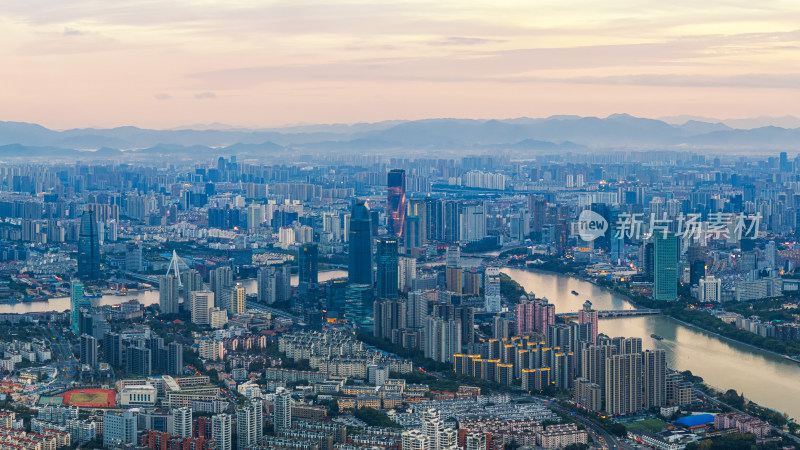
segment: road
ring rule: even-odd
[[[56,387],[62,384],[65,388],[73,379],[74,371],[78,369],[79,365],[73,353],[72,346],[66,335],[60,326],[53,324],[49,324],[40,328],[42,331],[43,336],[50,346],[53,363],[58,368],[58,373],[51,386]]]
[[[298,316],[293,315],[285,311],[281,310],[259,303],[251,301],[247,301],[247,307],[251,309],[256,309],[266,311],[280,317],[287,318],[293,320],[297,324],[301,326],[305,325],[302,318]]]
[[[585,426],[587,430],[597,445],[598,444],[604,449],[620,449],[631,450],[635,448],[626,443],[621,441],[616,437],[607,432],[606,430],[588,418],[576,413],[556,403],[554,399],[538,396],[535,397],[545,401],[547,407],[556,411]]]

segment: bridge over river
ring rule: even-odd
[[[597,311],[600,318],[630,317],[639,316],[660,315],[662,310],[658,309],[629,309],[627,310],[601,310]],[[571,318],[578,319],[578,312],[571,312],[569,313],[564,313],[556,314],[556,317],[561,318]]]

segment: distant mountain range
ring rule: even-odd
[[[666,149],[737,152],[791,150],[800,150],[800,119],[791,117],[720,121],[700,117],[682,116],[659,120],[634,117],[626,114],[616,114],[605,118],[570,116],[554,116],[540,119],[524,118],[501,120],[437,119],[352,124],[300,125],[269,129],[244,129],[222,124],[203,125],[167,130],[143,129],[131,126],[108,129],[74,129],[62,131],[51,130],[36,124],[17,122],[0,122],[0,158],[28,157],[101,158],[169,156],[182,157],[202,157],[223,154],[282,157],[330,152],[387,153],[402,151],[406,154],[486,153],[501,151],[524,155],[531,152]],[[760,123],[782,123],[785,127],[772,126],[748,127]]]

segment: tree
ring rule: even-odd
[[[723,394],[723,402],[727,403],[737,409],[743,409],[745,401],[743,395],[738,394],[736,390],[730,389]]]
[[[391,420],[386,413],[369,407],[358,408],[354,413],[354,416],[365,423],[369,426],[372,426],[386,428],[402,428],[401,425]]]
[[[249,370],[252,372],[260,372],[264,370],[264,360],[259,358],[251,362],[249,366]]]

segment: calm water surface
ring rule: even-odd
[[[50,298],[48,301],[27,303],[9,304],[0,304],[0,313],[17,313],[21,314],[31,312],[61,311],[70,310],[70,301],[69,297]],[[158,290],[151,290],[147,291],[140,291],[130,292],[126,295],[122,296],[114,295],[104,295],[100,298],[92,300],[93,306],[112,305],[120,304],[135,299],[145,306],[158,303],[159,299],[159,294]],[[340,270],[333,270],[319,272],[319,281],[326,281],[335,278],[346,277],[348,272]],[[253,294],[257,291],[255,279],[239,280],[244,286],[248,294]],[[298,276],[294,275],[291,279],[291,283],[296,286],[298,283]]]
[[[643,338],[643,348],[666,350],[668,365],[679,370],[690,370],[711,385],[724,389],[735,389],[759,404],[787,413],[791,417],[800,418],[800,365],[779,356],[734,342],[700,330],[689,327],[664,316],[643,316],[600,320],[599,332],[612,336],[634,336]],[[527,290],[535,293],[537,297],[545,297],[556,306],[557,313],[578,311],[586,299],[592,301],[594,308],[599,310],[618,309],[631,309],[632,305],[619,295],[582,280],[557,274],[506,268],[502,270]],[[651,334],[662,336],[663,340],[659,341],[651,338]],[[571,294],[572,290],[579,292],[578,296]]]

